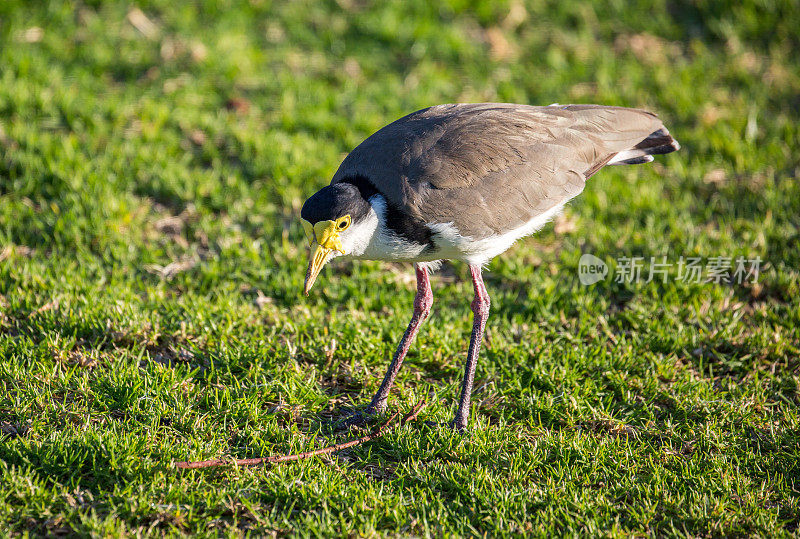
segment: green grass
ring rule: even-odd
[[[478,3],[464,0],[281,2],[266,0],[188,3],[157,0],[127,3],[5,0],[0,12],[0,535],[94,534],[463,535],[797,535],[800,522],[800,238],[800,61],[800,9],[794,1],[673,1],[589,3],[577,0]],[[177,472],[171,463],[185,459],[240,458],[310,450],[345,438],[326,431],[325,420],[343,406],[364,404],[375,390],[410,314],[414,285],[410,265],[333,262],[308,299],[301,294],[306,252],[297,214],[304,198],[326,183],[347,151],[383,124],[423,106],[455,101],[588,102],[643,107],[658,112],[684,149],[647,166],[608,168],[595,176],[561,221],[492,262],[486,281],[493,299],[486,346],[478,365],[471,432],[464,437],[417,422],[392,431],[383,438],[333,456],[270,467]],[[434,278],[435,307],[397,381],[391,407],[403,409],[432,394],[421,420],[444,421],[453,415],[471,321],[471,286],[464,266],[447,264]],[[763,258],[759,284],[681,283],[673,272],[668,282],[579,284],[577,260],[586,252],[611,262],[621,256]]]

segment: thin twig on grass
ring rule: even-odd
[[[177,469],[194,469],[228,465],[245,466],[267,463],[271,464],[305,459],[315,456],[331,453],[362,444],[385,434],[388,429],[395,421],[400,411],[393,414],[387,421],[365,436],[346,442],[311,451],[296,454],[233,460],[218,459],[203,461],[187,461],[174,463]],[[424,399],[414,406],[410,412],[401,419],[400,424],[402,425],[415,420],[426,404]]]

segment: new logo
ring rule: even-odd
[[[605,279],[609,272],[607,264],[601,259],[591,254],[586,253],[582,255],[579,261],[579,280],[584,285],[591,285]]]

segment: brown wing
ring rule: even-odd
[[[368,138],[348,155],[333,178],[333,183],[358,175],[368,178],[392,205],[427,223],[453,223],[462,234],[478,239],[515,228],[546,211],[573,198],[583,190],[585,180],[605,164],[616,153],[633,147],[663,125],[654,115],[637,109],[584,105],[537,107],[508,104],[462,104],[436,106],[413,113],[386,126]]]

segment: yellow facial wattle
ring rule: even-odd
[[[351,218],[349,214],[334,221],[330,220],[319,221],[313,225],[305,220],[301,220],[304,230],[309,241],[310,252],[308,266],[304,284],[304,294],[308,294],[322,268],[336,253],[346,254],[339,234],[351,225]]]

